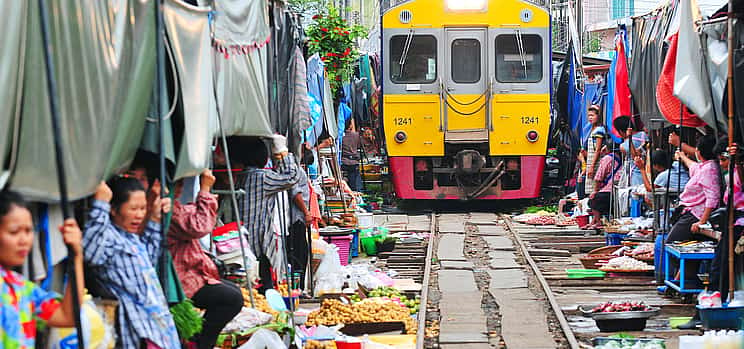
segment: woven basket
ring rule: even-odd
[[[618,245],[614,245],[612,246],[607,246],[595,249],[591,251],[587,254],[579,258],[579,259],[583,266],[587,269],[597,269],[600,267],[595,264],[599,261],[613,258],[612,253],[624,246]]]
[[[621,226],[617,226],[609,225],[604,227],[605,232],[610,233],[620,233],[620,230]]]

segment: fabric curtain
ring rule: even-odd
[[[679,125],[680,123],[686,127],[700,127],[705,126],[705,122],[690,112],[688,108],[682,104],[680,100],[673,95],[674,84],[676,67],[678,66],[676,60],[678,56],[677,54],[679,38],[679,34],[674,34],[671,38],[670,45],[661,75],[657,85],[656,95],[658,105],[663,115],[670,123]],[[700,93],[700,91],[694,91],[694,93]]]
[[[128,165],[135,153],[142,135],[155,70],[155,2],[146,0],[118,0],[83,2],[57,0],[47,2],[50,15],[50,36],[57,83],[62,142],[64,146],[63,163],[67,176],[70,199],[79,199],[92,193],[101,180]],[[19,162],[11,180],[12,188],[34,200],[55,201],[59,199],[47,88],[40,28],[38,2],[29,1],[27,14],[24,20],[27,26],[25,69],[24,75],[22,123],[18,153]]]
[[[0,69],[0,81],[4,81],[0,87],[0,189],[3,188],[10,174],[10,168],[5,169],[5,164],[9,161],[12,142],[17,129],[19,120],[20,104],[22,93],[24,65],[26,21],[27,15],[27,1],[5,1],[0,4],[0,11],[6,16],[0,26]]]
[[[218,129],[214,102],[213,77],[213,56],[211,47],[208,15],[212,8],[191,6],[178,0],[169,0],[164,3],[164,18],[170,46],[177,69],[177,80],[180,86],[180,96],[183,109],[183,131],[178,152],[175,179],[196,176],[209,165],[212,140]]]
[[[266,0],[227,0],[215,2],[214,31],[214,39],[213,43],[217,93],[217,104],[226,135],[231,136],[267,136],[273,134],[268,108],[267,49],[266,45],[270,34]]]
[[[706,67],[704,63],[703,51],[700,38],[695,23],[699,16],[696,0],[681,0],[680,5],[680,27],[677,41],[676,68],[674,75],[674,95],[695,114],[707,124],[713,126],[717,123],[711,95],[711,90]],[[727,129],[727,125],[719,123],[718,127],[723,130]]]

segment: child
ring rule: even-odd
[[[74,327],[74,319],[72,285],[68,284],[65,295],[61,302],[56,294],[47,292],[11,269],[22,265],[31,249],[34,235],[32,216],[26,202],[16,193],[9,191],[0,191],[0,348],[11,349],[35,348],[36,326],[36,318],[46,321],[49,327]],[[59,229],[62,233],[64,242],[71,247],[74,254],[74,271],[76,275],[79,299],[82,300],[84,287],[82,267],[81,231],[74,219],[67,219]]]
[[[160,223],[162,213],[170,211],[170,199],[159,199],[160,185],[157,181],[151,186],[152,200],[148,201],[142,184],[135,178],[117,177],[110,182],[111,187],[102,182],[97,189],[89,220],[86,225],[83,241],[86,261],[101,285],[117,297],[119,302],[118,317],[118,340],[117,347],[130,348],[157,348],[168,349],[181,347],[178,335],[155,269],[161,250],[162,233]]]

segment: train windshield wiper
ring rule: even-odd
[[[524,45],[521,32],[518,28],[516,31],[516,35],[515,35],[517,43],[517,47],[519,52],[521,63],[524,70],[524,78],[527,79],[527,65],[526,56],[524,48]]]
[[[414,34],[414,30],[412,29],[411,29],[408,34],[407,36],[405,45],[402,53],[401,58],[399,61],[399,77],[402,77],[405,65],[406,64],[410,48],[412,44]]]

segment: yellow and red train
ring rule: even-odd
[[[382,107],[386,148],[393,182],[398,197],[405,199],[509,199],[537,198],[540,194],[551,119],[551,53],[549,9],[542,4],[518,0],[402,0],[382,13]]]

